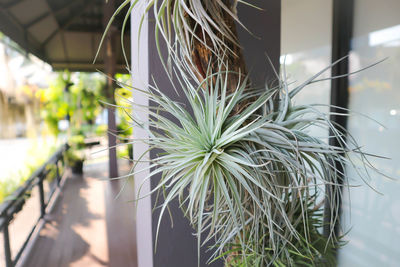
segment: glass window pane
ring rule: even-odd
[[[386,128],[368,119],[358,116],[351,116],[348,123],[349,131],[362,147],[367,152],[392,158],[388,160],[370,158],[372,163],[380,170],[393,177],[400,178],[400,74],[400,1],[394,0],[381,1],[369,0],[355,0],[354,32],[350,62],[350,70],[355,70],[387,57],[386,61],[372,68],[350,78],[350,109],[367,115],[384,124]],[[400,260],[400,182],[392,181],[381,176],[371,173],[372,178],[368,183],[383,195],[378,194],[364,184],[350,190],[350,198],[348,192],[344,192],[342,223],[345,231],[350,230],[345,239],[350,242],[339,251],[339,266],[399,266]],[[356,185],[363,184],[350,179],[355,175],[353,170],[348,169],[347,174],[352,184]]]
[[[282,5],[281,28],[281,63],[285,62],[289,81],[293,82],[293,85],[299,84],[330,64],[331,60],[332,16],[332,0],[308,0],[304,1],[292,0],[283,0]],[[330,81],[318,82],[307,87],[294,98],[295,104],[329,104],[330,100]],[[328,137],[328,131],[316,127],[311,130],[317,136]],[[328,71],[320,77],[325,78],[329,77],[331,73]],[[329,111],[329,107],[321,108],[324,111]]]
[[[307,0],[303,1],[293,0],[282,0],[281,19],[281,64],[285,63],[288,82],[292,83],[289,88],[300,84],[327,66],[331,65],[332,15],[332,0]],[[330,94],[330,81],[323,81],[306,87],[293,99],[294,105],[313,104],[324,104],[319,109],[324,112],[329,112]],[[312,126],[307,129],[310,134],[316,137],[322,138],[327,141],[329,133],[327,129],[316,126]],[[322,193],[318,196],[317,203],[324,201],[324,194]],[[328,71],[321,75],[321,78],[326,78],[332,74]],[[325,188],[321,185],[320,192],[324,192]]]

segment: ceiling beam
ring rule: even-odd
[[[92,1],[87,1],[83,8],[82,8],[71,17],[65,22],[61,25],[59,24],[57,20],[58,28],[51,33],[45,40],[41,45],[42,49],[54,38],[57,33],[64,30],[78,17],[82,15],[94,0],[90,0]]]
[[[23,1],[25,0],[13,0],[7,3],[1,4],[0,3],[0,7],[4,9],[8,9],[13,7],[17,5]]]
[[[24,28],[28,29],[34,25],[41,21],[47,17],[51,14],[50,12],[46,12],[32,20],[28,23],[24,25]]]
[[[105,65],[103,61],[95,62],[97,63],[92,64],[92,62],[78,62],[72,61],[68,63],[64,62],[52,62],[51,65],[52,66],[54,70],[63,70],[68,69],[71,71],[96,72],[99,70],[104,72],[104,67]],[[128,73],[128,72],[125,66],[125,63],[117,63],[115,67],[116,67],[116,72],[124,74]]]
[[[94,0],[90,0],[92,1],[87,1],[87,2],[84,7],[79,10],[76,12],[74,12],[74,15],[68,19],[68,20],[63,23],[62,28],[65,29],[74,22],[74,20],[82,15],[87,9],[90,5],[92,3],[96,1]]]
[[[48,62],[46,57],[39,48],[39,46],[36,46],[27,42],[29,41],[28,36],[32,40],[37,42],[38,45],[40,44],[38,41],[28,35],[28,34],[21,26],[18,22],[11,18],[9,14],[6,10],[0,10],[0,28],[3,33],[9,37],[27,52],[33,54],[42,60]]]
[[[7,20],[15,26],[17,27],[18,31],[22,33],[23,38],[22,39],[23,42],[22,42],[19,44],[27,50],[28,50],[27,47],[32,46],[33,46],[33,44],[29,44],[28,46],[28,39],[30,39],[37,43],[38,44],[40,44],[40,42],[25,28],[24,27],[13,14],[6,9],[2,9],[1,12]],[[41,50],[37,48],[39,47],[34,47],[34,49],[36,49]],[[17,34],[8,34],[14,36]],[[28,49],[31,50],[33,49]]]
[[[48,2],[47,3],[49,10],[38,17],[34,19],[28,23],[23,26],[28,29],[34,25],[50,15],[53,15],[56,19],[56,15],[66,10],[74,4],[83,0],[74,0],[69,2],[60,8],[55,10],[52,10]]]
[[[62,45],[63,47],[64,55],[66,63],[67,62],[69,62],[69,58],[67,49],[65,41],[65,39],[63,31],[60,27],[60,25],[56,17],[54,12],[51,7],[48,1],[49,0],[45,0],[45,2],[47,5],[50,12],[53,16],[55,21],[56,21],[57,27],[56,32],[60,32]]]

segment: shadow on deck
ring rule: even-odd
[[[45,217],[46,223],[40,232],[30,252],[24,261],[23,267],[54,267],[73,266],[77,267],[96,266],[130,267],[136,266],[136,243],[134,203],[130,201],[134,198],[133,180],[121,180],[107,181],[107,161],[85,164],[84,175],[73,175],[67,178],[63,190],[52,211]],[[129,163],[125,160],[119,162],[120,170],[120,176],[129,172]],[[116,198],[122,187],[125,187],[120,196]]]

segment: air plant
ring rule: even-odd
[[[340,237],[336,236],[333,227],[338,219],[339,208],[334,198],[327,198],[326,202],[331,213],[329,235],[322,235],[323,215],[318,200],[325,197],[324,187],[329,186],[333,195],[340,195],[342,187],[348,187],[347,182],[342,183],[343,169],[350,166],[356,170],[362,180],[368,180],[368,170],[377,171],[352,136],[329,120],[331,114],[320,111],[317,105],[295,105],[293,101],[296,95],[308,85],[323,80],[318,77],[340,61],[335,62],[298,86],[290,86],[284,66],[277,85],[254,88],[244,70],[231,65],[231,57],[239,56],[229,43],[237,43],[235,33],[226,23],[226,16],[238,22],[235,10],[236,1],[210,0],[156,0],[144,2],[146,11],[153,10],[156,23],[156,41],[159,49],[159,34],[167,42],[170,63],[168,73],[174,73],[178,82],[176,90],[186,101],[187,105],[171,99],[157,85],[149,86],[149,91],[130,87],[147,95],[154,106],[144,107],[137,103],[131,103],[138,109],[143,108],[150,113],[150,121],[144,121],[131,114],[132,124],[148,130],[149,139],[131,141],[148,143],[150,149],[162,150],[157,157],[150,160],[150,173],[145,181],[161,173],[161,182],[148,194],[159,193],[164,194],[157,229],[172,200],[178,199],[181,209],[196,232],[200,261],[200,247],[208,242],[213,244],[211,261],[223,257],[227,266],[312,266],[323,263],[328,266],[335,263],[335,250],[340,244]],[[197,42],[208,49],[207,68],[197,66],[193,56]],[[310,126],[324,128],[333,134],[329,137],[337,140],[338,146],[331,145],[321,138],[310,134]],[[129,7],[124,25],[134,6],[138,4],[137,0]],[[115,13],[120,12],[131,1],[125,1]],[[132,175],[136,175],[145,170],[137,170],[135,164]],[[138,200],[148,195],[138,195]],[[136,161],[146,160],[141,157]]]
[[[182,56],[185,60],[185,64],[188,64],[192,70],[192,74],[201,80],[205,77],[206,72],[210,66],[214,68],[214,72],[218,71],[219,64],[218,61],[226,62],[231,61],[230,71],[239,72],[244,72],[246,68],[242,54],[241,48],[237,40],[236,23],[246,29],[237,16],[237,9],[238,2],[248,5],[258,10],[259,8],[245,1],[237,0],[135,0],[125,0],[117,9],[106,27],[105,32],[100,42],[94,61],[96,60],[106,35],[116,16],[125,10],[127,10],[122,24],[121,35],[121,44],[124,44],[125,29],[131,14],[142,17],[139,28],[139,38],[140,38],[142,27],[148,13],[151,12],[155,22],[155,40],[157,49],[162,63],[167,72],[171,75],[172,58]],[[168,55],[168,59],[166,63],[162,53],[161,45],[162,41],[166,44]],[[126,64],[127,69],[130,70],[129,61],[127,57],[124,45],[121,45],[122,51]],[[237,77],[231,76],[235,80],[229,83],[232,91],[237,85]],[[139,13],[135,9],[143,10],[146,12]]]
[[[322,113],[315,105],[293,105],[292,100],[298,92],[317,80],[322,71],[302,84],[289,91],[287,78],[283,76],[278,86],[247,90],[247,76],[240,75],[243,79],[233,93],[227,94],[227,71],[211,73],[201,82],[192,79],[191,75],[181,74],[190,72],[190,68],[183,68],[184,64],[176,64],[181,90],[190,106],[172,100],[157,87],[151,87],[149,92],[143,91],[157,106],[148,108],[152,118],[148,124],[133,116],[133,123],[147,130],[150,138],[141,142],[147,142],[152,149],[164,151],[151,161],[149,179],[156,174],[162,173],[161,181],[150,193],[162,192],[164,196],[157,228],[171,201],[177,198],[184,214],[197,232],[198,248],[211,240],[215,244],[212,258],[225,257],[230,266],[266,266],[273,263],[284,266],[302,263],[311,265],[321,261],[334,262],[334,250],[338,244],[332,228],[330,237],[325,237],[319,232],[322,225],[322,213],[316,200],[327,184],[339,190],[342,185],[339,181],[342,174],[337,165],[360,168],[355,162],[362,162],[361,167],[374,169],[351,135],[345,140],[343,132],[339,132],[329,120],[329,114]],[[333,137],[340,141],[341,146],[333,146],[307,132],[311,125],[332,130]],[[337,203],[330,204],[332,226],[338,217]],[[248,103],[240,113],[235,113],[234,108],[242,103]],[[134,175],[144,170],[134,170]],[[256,99],[251,104],[248,99]]]

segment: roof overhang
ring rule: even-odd
[[[96,63],[92,64],[96,54],[103,32],[103,12],[105,0],[0,0],[0,30],[28,52],[33,54],[44,61],[48,63],[56,70],[68,69],[72,71],[85,71],[92,72],[98,70],[104,71],[103,57],[104,53],[103,48],[100,52]],[[126,73],[125,62],[122,53],[120,37],[115,39],[116,72]],[[124,41],[128,60],[130,57],[130,46],[129,29],[128,27]],[[116,29],[120,29],[122,23],[123,17],[117,17],[115,21],[116,23]],[[118,6],[121,1],[116,1]]]

